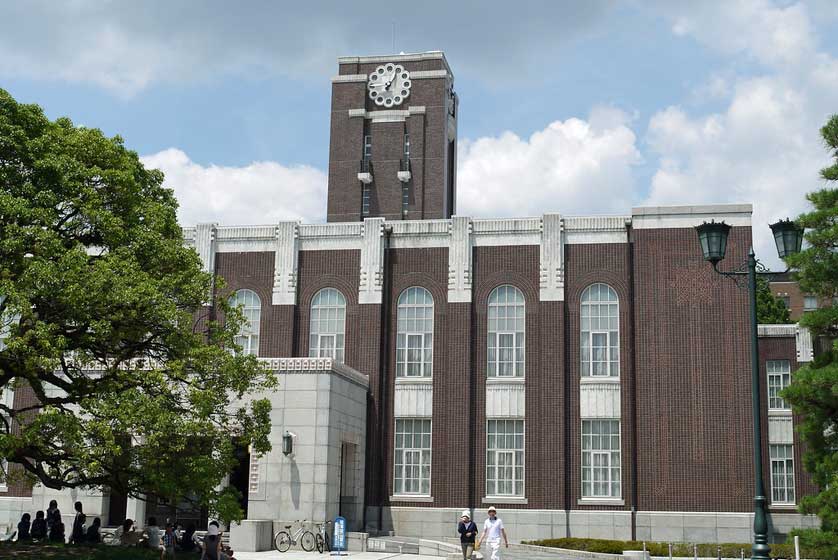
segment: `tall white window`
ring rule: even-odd
[[[598,377],[619,376],[619,302],[616,292],[607,284],[595,283],[585,289],[581,297],[581,375]]]
[[[771,466],[772,492],[772,503],[776,504],[780,503],[789,504],[795,503],[793,444],[772,444],[769,446]]]
[[[608,419],[582,420],[582,497],[620,498],[621,494],[621,463],[620,440],[620,421]]]
[[[312,300],[311,307],[309,357],[328,357],[340,362],[344,362],[346,300],[342,293],[334,288],[324,288],[317,292]]]
[[[494,289],[489,296],[488,305],[488,335],[487,346],[488,352],[487,361],[489,377],[523,377],[525,370],[525,300],[521,291],[516,287],[509,285],[502,285]]]
[[[398,377],[431,377],[433,360],[433,322],[434,304],[432,296],[426,289],[419,287],[412,287],[403,291],[398,299],[397,314],[397,336],[396,371]]]
[[[394,494],[407,494],[430,495],[431,461],[431,419],[397,418],[395,434],[395,451]]]
[[[780,395],[781,391],[790,385],[790,362],[787,360],[768,360],[766,363],[769,410],[789,410],[789,406]]]
[[[243,289],[235,292],[228,300],[231,307],[240,307],[245,319],[241,326],[238,334],[235,338],[235,342],[241,346],[243,355],[258,355],[261,313],[261,301],[258,295],[250,289]]]
[[[487,433],[486,496],[524,496],[524,420],[488,420]]]
[[[817,296],[812,296],[806,295],[808,296],[804,296],[804,312],[810,311],[817,310],[818,306],[818,300]]]

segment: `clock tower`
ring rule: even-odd
[[[359,221],[369,217],[383,217],[389,220],[408,219],[445,219],[455,214],[456,194],[456,145],[458,100],[453,88],[453,75],[442,51],[432,51],[427,53],[338,58],[338,75],[332,79],[332,89],[327,218],[329,222]]]

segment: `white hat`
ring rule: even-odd
[[[496,511],[496,508],[494,506],[490,506],[487,511]]]
[[[461,517],[466,517],[470,518],[470,511],[468,510],[463,510]]]
[[[218,535],[219,531],[218,527],[214,525],[210,525],[207,530],[207,534],[211,536]]]

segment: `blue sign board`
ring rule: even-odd
[[[346,539],[346,522],[345,518],[339,516],[334,519],[333,543],[332,550],[338,552],[347,550]]]

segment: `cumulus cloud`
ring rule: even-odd
[[[161,169],[165,174],[165,185],[173,189],[180,204],[179,219],[181,224],[188,225],[204,222],[216,222],[226,224],[269,224],[287,220],[299,220],[307,222],[322,222],[325,218],[327,177],[324,172],[309,166],[284,166],[275,162],[255,162],[242,167],[204,166],[194,162],[181,150],[172,148],[140,158],[146,167]]]
[[[673,32],[691,37],[713,48],[726,52],[732,49],[743,56],[756,58],[765,67],[762,75],[734,78],[728,105],[723,111],[704,115],[691,115],[680,106],[670,106],[654,114],[649,122],[647,140],[652,152],[659,156],[660,164],[653,176],[647,204],[667,204],[731,202],[754,202],[754,234],[757,251],[775,266],[780,266],[766,224],[778,218],[795,216],[806,209],[805,193],[821,187],[817,171],[829,162],[817,131],[835,109],[834,102],[838,88],[838,61],[828,53],[818,50],[817,38],[805,6],[799,3],[781,7],[759,0],[713,4],[717,10],[713,19],[707,3],[691,3],[673,18]]]
[[[534,0],[525,5],[502,2],[480,5],[434,0],[410,4],[360,0],[349,2],[314,0],[295,4],[291,10],[284,2],[257,1],[238,6],[222,0],[148,0],[141,2],[104,2],[97,0],[76,0],[69,2],[37,1],[0,3],[0,76],[57,79],[100,86],[127,97],[155,83],[179,83],[229,76],[284,76],[322,80],[335,70],[336,56],[392,52],[392,24],[396,26],[395,50],[411,52],[440,49],[459,62],[458,67],[478,79],[487,78],[494,83],[499,74],[518,74],[554,62],[564,45],[596,27],[614,4],[613,0],[593,0],[581,3],[559,3],[548,0]]]
[[[483,216],[504,216],[537,215],[550,211],[568,214],[625,212],[631,205],[635,185],[632,176],[632,168],[641,162],[635,135],[628,126],[629,118],[624,113],[608,108],[595,109],[587,121],[575,118],[554,122],[524,139],[508,131],[500,135],[462,142],[459,147],[458,198],[458,213],[462,215]]]

